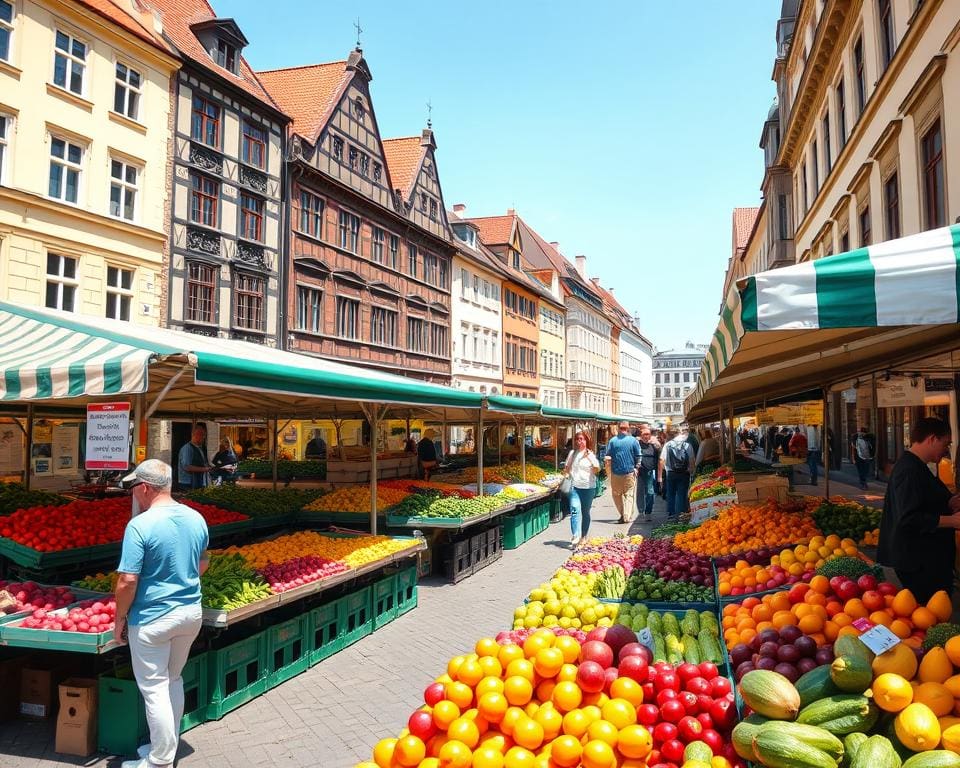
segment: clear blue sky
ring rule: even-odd
[[[344,59],[355,43],[354,21],[360,17],[363,50],[374,78],[370,88],[383,137],[418,134],[425,124],[428,100],[432,102],[438,164],[446,205],[466,203],[468,215],[496,215],[512,207],[548,241],[558,241],[565,256],[586,255],[589,275],[614,288],[620,303],[640,315],[641,329],[660,349],[709,340],[716,326],[724,272],[732,247],[731,215],[733,207],[758,205],[763,160],[757,142],[775,90],[771,81],[778,3],[771,0],[688,0],[684,2],[545,2],[538,0],[425,3],[213,0],[218,14],[235,17],[251,42],[245,53],[256,70]]]

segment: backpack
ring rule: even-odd
[[[667,446],[667,451],[666,464],[668,469],[674,472],[689,473],[690,469],[689,450],[689,444],[684,441],[671,441]]]
[[[857,454],[862,459],[867,460],[873,458],[873,448],[869,440],[863,436],[857,437],[856,446]]]

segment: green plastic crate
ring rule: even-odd
[[[535,514],[534,514],[533,510],[528,509],[522,513],[524,518],[524,543],[537,535]]]
[[[372,633],[373,629],[372,598],[372,591],[370,587],[366,587],[340,598],[344,625],[343,638],[345,647]]]
[[[210,701],[208,709],[208,719],[219,720],[224,715],[265,692],[267,688],[268,665],[267,658],[267,636],[265,632],[260,632],[245,639],[235,642],[220,649],[209,652],[208,674],[209,678]]]
[[[304,614],[266,629],[268,671],[267,684],[268,688],[274,687],[305,671],[310,665],[309,616]]]
[[[146,720],[144,704],[132,672],[132,668],[128,665],[118,669],[113,675],[104,675],[99,678],[98,729],[98,751],[119,756],[136,756],[137,748],[149,740],[149,732]],[[182,672],[185,705],[180,727],[181,734],[207,720],[208,695],[207,653],[189,658]]]
[[[373,629],[375,630],[394,620],[398,616],[396,597],[397,588],[396,586],[397,580],[395,575],[391,575],[374,583],[371,588],[372,594],[373,616]]]
[[[501,518],[502,544],[502,548],[509,550],[516,549],[525,541],[524,532],[524,524],[523,513],[507,515]]]
[[[396,576],[396,597],[397,615],[400,616],[417,606],[418,601],[417,586],[418,579],[416,566],[411,566],[399,572]]]
[[[342,600],[335,600],[311,610],[307,615],[308,621],[308,637],[310,641],[309,662],[311,666],[338,652],[344,647],[345,619]]]

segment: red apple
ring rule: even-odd
[[[595,693],[603,690],[605,683],[605,668],[595,661],[583,661],[578,667],[576,681],[577,685],[586,693]]]
[[[628,677],[640,683],[647,681],[647,663],[644,657],[639,655],[629,655],[621,659],[618,669],[621,677]]]
[[[593,640],[589,640],[581,646],[580,659],[581,662],[588,661],[596,662],[604,669],[613,665],[614,654],[611,648],[604,642]]]

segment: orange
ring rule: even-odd
[[[774,615],[772,621],[774,627],[779,630],[786,626],[794,624],[795,620],[793,615],[788,609],[783,611],[777,611]]]
[[[512,735],[513,729],[517,722],[526,716],[522,708],[512,706],[508,708],[500,722],[500,730],[508,736]]]
[[[373,759],[379,768],[391,768],[395,751],[395,747],[398,741],[396,738],[386,738],[378,741],[373,750]]]
[[[545,678],[550,678],[554,677],[558,674],[564,663],[564,654],[560,649],[553,647],[547,647],[537,651],[534,657],[534,668],[537,674]]]
[[[558,680],[550,678],[552,679],[546,679],[539,683],[534,690],[535,690],[535,697],[538,701],[549,702],[554,688]]]
[[[901,617],[909,617],[917,607],[917,602],[911,591],[907,589],[901,589],[894,597],[892,607],[895,613]]]
[[[808,604],[821,606],[825,606],[827,601],[825,595],[811,590],[804,595],[804,602]]]
[[[771,621],[773,613],[768,605],[759,604],[753,608],[751,614],[754,621],[758,622]]]
[[[615,700],[619,699],[628,701],[632,706],[637,707],[643,703],[643,690],[641,684],[631,678],[625,677],[620,677],[613,681],[610,687],[610,696]]]
[[[903,619],[897,618],[890,623],[889,628],[896,636],[902,639],[908,638],[912,631],[911,626],[905,621]]]
[[[820,575],[816,575],[811,579],[810,584],[811,590],[813,590],[824,595],[830,594],[830,587],[829,580],[826,576]]]
[[[583,697],[582,692],[578,685],[572,681],[564,681],[557,684],[554,688],[551,696],[551,700],[555,707],[562,712],[566,713],[580,706]]]
[[[618,737],[617,750],[626,758],[646,758],[652,750],[652,738],[650,732],[642,725],[633,724],[621,729]]]
[[[833,615],[832,621],[839,627],[843,627],[852,624],[854,619],[850,616],[843,612]]]
[[[875,624],[881,624],[889,628],[889,627],[893,620],[892,616],[885,610],[880,610],[870,613],[869,620]]]
[[[472,768],[503,768],[504,764],[504,755],[500,750],[492,746],[481,746],[473,752],[472,761]],[[423,768],[423,763],[420,767]]]
[[[937,623],[938,619],[934,612],[928,608],[923,606],[918,606],[912,613],[910,617],[912,624],[918,629],[925,630]]]
[[[562,730],[564,734],[572,736],[578,739],[585,734],[591,721],[585,712],[581,709],[575,708],[563,715],[563,719]]]
[[[483,671],[485,676],[492,676],[499,677],[502,673],[502,666],[496,656],[488,656],[480,657],[477,662]]]
[[[563,719],[563,715],[548,702],[538,710],[534,718],[543,728],[545,741],[551,741],[558,736],[562,728]]]
[[[450,724],[461,715],[461,710],[456,704],[449,700],[445,699],[436,703],[433,708],[433,721],[440,730],[445,731]]]
[[[504,695],[499,692],[492,691],[482,694],[478,701],[478,709],[481,715],[489,721],[498,724],[503,717],[509,706],[509,703]]]
[[[597,740],[604,741],[612,747],[616,746],[618,735],[618,728],[612,723],[602,719],[592,721],[587,730],[587,736],[588,740]]]
[[[490,692],[503,693],[503,682],[499,676],[487,676],[477,684],[474,690],[478,699],[483,695]]]
[[[522,706],[526,704],[531,700],[533,693],[533,686],[531,681],[523,676],[516,675],[505,678],[504,685],[504,695],[510,704],[516,706]]]
[[[576,664],[570,663],[565,663],[556,677],[556,682],[567,681],[575,681],[576,679],[578,669]]]
[[[537,759],[534,753],[522,747],[514,746],[509,749],[504,757],[504,768],[534,768],[537,764]]]
[[[525,658],[524,657],[523,649],[519,646],[514,644],[508,644],[500,647],[500,649],[497,654],[497,658],[503,667],[506,667],[512,660]]]
[[[855,619],[861,618],[865,618],[870,614],[859,598],[852,598],[845,603],[843,612]]]
[[[581,763],[584,768],[613,768],[616,764],[616,757],[612,746],[607,742],[600,740],[591,740],[584,745],[581,757]]]
[[[824,622],[817,614],[810,614],[800,619],[798,623],[798,627],[805,635],[812,635],[821,631],[824,627]]]
[[[524,655],[528,658],[533,658],[539,650],[553,646],[552,641],[542,635],[535,633],[526,638],[523,644]],[[550,637],[554,637],[552,632]]]
[[[480,657],[493,657],[497,656],[500,649],[500,646],[493,637],[483,637],[476,642],[474,652]]]
[[[447,666],[447,673],[452,679],[456,679],[456,675],[457,671],[464,661],[466,657],[462,655],[450,659]]]
[[[824,625],[823,633],[827,641],[834,642],[839,635],[839,631],[840,627],[832,620],[828,620]]]
[[[462,682],[456,682],[448,683],[445,687],[445,698],[451,701],[459,707],[461,711],[470,707],[473,701],[474,695],[473,689],[468,685]]]
[[[770,596],[770,606],[773,611],[780,611],[784,610],[789,611],[791,605],[787,591],[781,591]]]
[[[574,768],[579,765],[582,752],[582,746],[578,738],[572,735],[562,735],[552,741],[550,753],[553,760],[559,768]]]
[[[514,726],[512,737],[515,743],[520,746],[530,750],[534,750],[540,747],[543,742],[544,736],[544,729],[537,721],[529,717],[527,717],[518,721]]]
[[[580,645],[575,638],[568,636],[558,636],[553,647],[558,649],[562,652],[564,663],[567,664],[575,663],[579,657],[580,649]]]
[[[484,671],[478,661],[470,660],[465,660],[459,667],[456,673],[456,679],[460,682],[472,688],[485,676]]]
[[[808,604],[798,604],[792,609],[793,616],[798,620],[813,614],[813,606]]]
[[[626,699],[612,698],[601,706],[601,712],[603,720],[611,723],[619,730],[636,723],[636,706]]]
[[[534,664],[529,659],[515,659],[506,666],[505,673],[505,677],[519,676],[527,678],[532,683],[534,682],[535,674]]]
[[[852,625],[848,625],[841,628],[838,633],[838,637],[846,636],[849,635],[855,637],[859,637],[861,631]]]
[[[426,756],[426,747],[424,743],[419,737],[408,735],[398,740],[394,748],[393,759],[402,766],[412,768],[419,766],[421,762]]]
[[[447,729],[447,735],[449,739],[460,741],[473,750],[479,741],[480,737],[479,729],[474,721],[465,716],[461,716],[450,723]]]
[[[441,763],[445,768],[470,768],[472,761],[472,750],[463,743],[456,740],[449,740],[441,748],[438,756]]]

